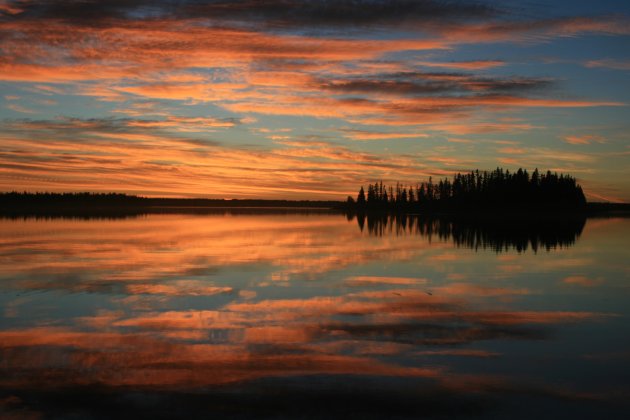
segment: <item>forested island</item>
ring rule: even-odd
[[[457,173],[451,179],[445,178],[435,182],[430,177],[428,181],[409,187],[399,184],[394,187],[385,185],[381,182],[368,185],[367,190],[361,187],[356,199],[348,197],[347,206],[359,212],[439,213],[512,212],[538,212],[561,211],[581,212],[586,210],[587,202],[581,187],[573,176],[549,172],[541,173],[537,169],[530,175],[524,168],[512,173],[508,170],[498,168],[492,171],[472,171],[466,174]]]

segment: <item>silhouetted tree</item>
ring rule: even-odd
[[[366,203],[366,199],[365,194],[363,187],[361,187],[357,198],[357,205],[361,207],[364,207]]]
[[[413,187],[407,188],[398,182],[395,188],[384,186],[382,182],[369,186],[366,208],[370,210],[381,210],[402,212],[413,211],[498,211],[508,210],[519,211],[578,210],[584,208],[586,201],[581,187],[577,184],[576,179],[568,175],[547,172],[541,175],[537,168],[530,176],[526,169],[520,168],[514,173],[498,167],[492,171],[482,171],[476,170],[466,174],[457,173],[451,179],[445,178],[434,183],[432,176],[425,182],[418,184],[414,193]]]

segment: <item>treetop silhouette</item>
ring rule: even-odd
[[[368,185],[367,192],[361,187],[356,202],[356,210],[361,211],[373,210],[410,212],[445,211],[451,212],[470,211],[527,211],[580,210],[586,208],[586,200],[581,187],[573,176],[549,172],[541,173],[536,169],[531,175],[524,169],[520,168],[514,173],[500,168],[490,171],[481,171],[477,170],[464,174],[458,173],[450,179],[444,178],[435,183],[430,176],[428,181],[407,187],[397,182],[396,187],[383,185],[382,181]]]

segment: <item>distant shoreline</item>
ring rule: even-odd
[[[273,213],[335,212],[350,214],[373,214],[396,213],[414,216],[485,218],[490,217],[515,218],[528,217],[575,215],[594,217],[630,216],[630,203],[612,203],[588,202],[583,208],[548,210],[504,208],[490,210],[486,208],[428,209],[424,211],[398,211],[394,209],[359,209],[343,201],[325,200],[285,200],[241,199],[151,198],[114,193],[110,194],[90,193],[63,194],[58,193],[0,193],[0,217],[43,216],[86,216],[94,215],[129,216],[149,214],[206,214],[226,212],[238,214]]]

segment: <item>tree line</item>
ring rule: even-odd
[[[581,187],[573,176],[548,171],[541,173],[537,168],[530,175],[526,169],[520,168],[515,172],[498,168],[492,171],[483,171],[475,170],[464,174],[458,173],[451,178],[444,178],[436,182],[431,178],[414,186],[407,186],[397,183],[395,187],[384,185],[382,181],[367,185],[367,191],[361,186],[356,199],[348,196],[347,205],[359,211],[371,210],[412,212],[435,211],[512,210],[540,210],[581,209],[586,206],[586,200]]]
[[[167,207],[229,207],[248,208],[253,207],[270,208],[274,207],[327,209],[340,208],[340,201],[327,201],[301,200],[263,199],[220,199],[198,198],[180,198],[146,197],[121,193],[69,192],[62,193],[48,192],[12,192],[0,193],[0,213],[4,210],[26,209],[31,210],[55,208],[65,209],[70,208],[74,209],[99,208],[132,208]]]

